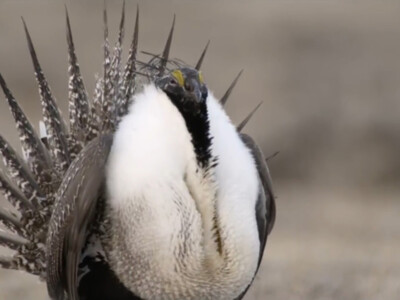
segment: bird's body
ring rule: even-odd
[[[204,54],[196,68],[181,67],[164,74],[172,34],[172,30],[159,66],[151,64],[146,67],[151,77],[151,81],[134,94],[134,64],[137,41],[137,29],[125,72],[118,71],[118,50],[114,59],[106,58],[104,82],[99,81],[99,91],[92,107],[81,104],[86,96],[76,63],[69,23],[67,19],[72,79],[70,83],[70,98],[74,120],[71,125],[71,133],[64,136],[56,131],[62,124],[53,125],[48,120],[57,117],[53,110],[45,107],[45,120],[50,132],[48,146],[61,175],[61,181],[47,198],[53,201],[39,218],[45,224],[41,232],[40,243],[29,230],[26,238],[41,251],[31,267],[16,258],[27,258],[24,246],[17,248],[18,254],[8,265],[0,260],[1,266],[26,270],[41,276],[46,280],[50,297],[54,299],[112,299],[123,300],[148,299],[242,299],[259,268],[267,237],[274,223],[275,209],[269,174],[265,161],[258,147],[250,137],[240,133],[227,116],[223,108],[206,86],[199,70]],[[69,144],[68,149],[62,147],[62,140]],[[6,84],[0,80],[8,98]],[[48,155],[47,151],[40,151],[40,157]],[[28,34],[31,52],[36,57]],[[33,61],[37,75],[38,62]],[[59,150],[51,152],[52,146]]]
[[[217,118],[210,118],[211,152],[216,161],[203,170],[198,164],[191,138],[182,116],[165,94],[153,86],[148,86],[144,93],[136,98],[129,114],[123,119],[115,136],[107,167],[107,194],[108,216],[112,229],[106,249],[112,268],[125,285],[146,299],[232,299],[247,287],[254,275],[257,266],[259,251],[259,242],[254,211],[259,189],[255,165],[248,150],[244,147],[235,129],[221,109],[212,97],[208,97],[207,106]],[[149,136],[156,136],[161,138],[149,140]],[[235,158],[236,163],[229,163],[230,158]],[[131,228],[128,234],[124,232],[124,228]]]

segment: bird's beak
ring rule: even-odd
[[[190,78],[185,80],[185,88],[188,92],[191,100],[197,103],[201,103],[203,99],[202,98],[201,88],[199,83],[197,80]]]

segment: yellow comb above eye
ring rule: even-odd
[[[184,78],[182,72],[179,70],[175,70],[172,72],[172,76],[177,80],[178,84],[182,87],[184,86]]]
[[[198,75],[199,79],[198,77],[200,83],[203,84],[204,82],[203,76],[201,72],[199,70]]]

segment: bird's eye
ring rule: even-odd
[[[177,85],[177,81],[173,78],[171,78],[169,82],[171,85]]]

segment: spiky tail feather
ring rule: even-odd
[[[69,78],[68,90],[69,100],[69,120],[70,128],[68,129],[57,105],[41,67],[30,35],[24,20],[23,24],[26,35],[40,94],[46,136],[39,136],[7,86],[0,73],[0,85],[4,93],[17,127],[25,159],[21,158],[6,140],[0,134],[0,155],[4,160],[7,175],[0,172],[0,190],[17,213],[0,208],[0,222],[8,231],[0,231],[0,245],[15,251],[15,255],[8,257],[0,257],[0,267],[7,269],[23,270],[35,275],[39,275],[42,279],[46,279],[46,251],[45,247],[49,221],[58,189],[65,173],[71,163],[85,145],[100,134],[114,131],[122,117],[126,114],[139,82],[136,75],[141,75],[151,80],[163,75],[171,67],[181,67],[186,65],[178,60],[170,60],[169,56],[175,21],[175,17],[164,48],[161,55],[143,52],[152,56],[148,63],[137,61],[139,9],[137,12],[134,33],[125,67],[121,68],[122,46],[124,34],[125,8],[124,3],[119,29],[118,39],[112,54],[108,40],[107,13],[104,9],[104,48],[103,77],[97,79],[94,95],[90,101],[82,78],[73,40],[69,16],[66,10],[66,30],[69,64],[68,70]],[[220,101],[225,104],[241,73],[241,71]],[[208,46],[208,42],[195,67],[200,68]],[[254,112],[254,110],[237,128],[242,129]]]
[[[8,257],[0,257],[0,267],[8,269],[23,270],[46,279],[45,248],[48,225],[57,191],[65,173],[72,161],[86,144],[100,134],[113,131],[121,118],[126,112],[131,98],[136,88],[135,78],[138,37],[138,13],[137,16],[134,37],[129,51],[129,56],[125,67],[121,68],[122,47],[124,28],[125,4],[123,4],[118,40],[112,54],[109,48],[106,10],[104,13],[104,37],[104,77],[98,79],[93,101],[90,101],[83,82],[76,54],[68,12],[66,10],[67,43],[68,47],[69,101],[69,130],[61,114],[39,62],[30,33],[24,20],[23,24],[25,31],[41,98],[43,117],[46,133],[46,137],[39,137],[23,111],[9,89],[0,73],[0,85],[4,93],[17,127],[25,159],[19,156],[13,147],[0,135],[0,154],[4,162],[6,174],[0,173],[0,190],[13,207],[15,212],[0,208],[0,222],[7,231],[0,231],[0,245],[15,251],[15,255]],[[42,142],[41,138],[45,139],[46,143]]]

